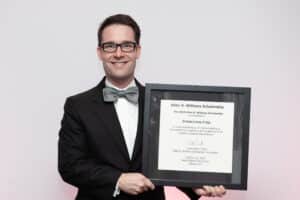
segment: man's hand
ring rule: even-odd
[[[219,186],[203,186],[203,188],[195,188],[193,189],[196,194],[200,196],[201,194],[201,196],[212,197],[223,197],[226,193],[226,189],[221,185]]]
[[[154,185],[150,180],[140,173],[122,173],[118,180],[118,185],[121,191],[132,195],[136,195],[144,192],[150,190],[154,190],[155,186]]]

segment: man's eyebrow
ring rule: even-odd
[[[110,41],[104,41],[106,42],[102,42],[102,44],[114,43],[116,42]]]

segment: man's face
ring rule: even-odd
[[[138,44],[133,51],[129,52],[122,52],[120,45],[115,52],[105,52],[100,46],[97,50],[97,53],[100,60],[102,60],[104,69],[107,79],[112,82],[123,83],[121,82],[127,83],[131,81],[134,77],[134,73],[136,64],[136,60],[139,58],[141,49]],[[101,44],[108,43],[113,43],[120,44],[126,42],[135,42],[133,29],[131,27],[124,25],[115,24],[107,26],[103,31]]]

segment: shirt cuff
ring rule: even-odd
[[[113,197],[117,197],[120,193],[119,182],[117,182],[115,188],[115,189],[113,193]]]

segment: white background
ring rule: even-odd
[[[176,1],[172,0],[150,1],[109,0],[105,1],[95,0],[84,1],[74,0],[0,0],[0,88],[1,94],[0,113],[0,131],[1,135],[0,150],[1,161],[0,170],[0,189],[1,199],[48,200],[73,199],[76,190],[62,181],[57,171],[57,142],[63,105],[66,97],[95,86],[103,76],[102,68],[96,56],[97,39],[96,34],[99,23],[109,15],[119,13],[128,13],[136,19],[142,28],[142,56],[138,63],[137,77],[144,82],[232,86],[246,86],[252,88],[251,127],[249,162],[249,184],[248,191],[229,191],[224,200],[266,200],[299,199],[300,173],[299,149],[300,79],[300,0],[251,0]]]

